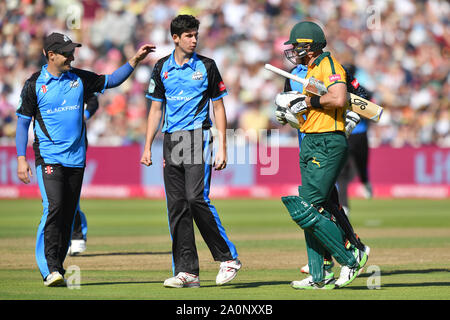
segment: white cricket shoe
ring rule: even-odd
[[[232,280],[236,277],[237,273],[242,266],[241,262],[237,259],[233,260],[231,260],[223,262],[221,262],[219,271],[216,278],[216,284],[218,285],[222,285]]]
[[[371,250],[369,246],[365,245],[364,250],[365,254],[366,252],[367,258],[368,259],[370,253],[370,249]],[[358,272],[358,276],[364,272],[364,268],[362,267]]]
[[[74,256],[83,252],[86,250],[86,240],[71,240],[71,244],[68,250],[68,254],[71,256]]]
[[[65,286],[66,284],[64,277],[57,271],[55,271],[48,275],[44,281],[44,285],[48,287],[54,287]]]
[[[181,288],[186,287],[190,288],[195,287],[200,287],[200,283],[199,276],[185,272],[179,272],[176,276],[169,278],[164,281],[164,285],[165,287],[176,288]]]
[[[312,280],[312,276],[310,276],[302,280],[298,281],[292,281],[290,285],[295,289],[307,290],[312,289],[334,289],[336,280],[334,277],[334,273],[333,272],[329,272],[325,270],[325,276],[323,281],[317,283]]]
[[[353,267],[346,266],[342,266],[339,278],[336,282],[336,286],[340,288],[344,287],[351,283],[360,273],[359,271],[364,267],[367,261],[368,257],[367,251],[362,251],[358,249],[355,249],[354,254],[357,261],[357,265]],[[369,251],[370,253],[370,249],[369,247]]]

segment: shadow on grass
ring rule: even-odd
[[[226,284],[220,287],[222,289],[236,289],[255,288],[264,286],[283,285],[289,285],[289,281],[270,281],[266,282],[257,282],[239,283],[233,284],[235,283]],[[115,281],[113,282],[101,282],[89,283],[81,284],[81,286],[95,286],[112,285],[135,284],[161,284],[164,282],[160,281]],[[211,288],[213,287],[218,288],[218,286],[212,281],[207,281],[212,283],[210,284],[202,284],[200,288]]]
[[[240,289],[255,288],[267,286],[289,285],[289,281],[254,281],[256,282],[236,283],[230,283],[220,287],[223,289]],[[386,288],[417,287],[450,287],[450,282],[421,282],[416,283],[389,283],[381,284],[381,289]],[[450,272],[450,269],[442,269],[436,268],[434,269],[408,270],[398,270],[386,272],[381,272],[381,277],[385,276],[407,274],[423,274],[437,272]],[[135,284],[161,284],[161,281],[123,281],[125,282],[116,281],[114,282],[102,282],[81,284],[81,286],[95,286],[112,285]],[[119,253],[97,254],[100,255],[120,255],[143,254],[169,254],[172,252],[149,252],[127,253]],[[368,290],[368,286],[355,286],[349,285],[349,286],[338,290]],[[357,278],[368,278],[373,275],[369,273],[364,273]],[[201,285],[205,288],[218,286],[214,284]],[[97,256],[94,253],[88,256]],[[82,255],[81,257],[89,255]]]
[[[400,283],[383,283],[383,279],[382,281],[380,289],[386,288],[419,287],[450,287],[450,282],[438,282],[440,281],[432,282]],[[397,270],[385,272],[381,271],[381,279],[386,276],[391,276],[409,274],[424,274],[440,272],[445,273],[449,273],[450,269],[440,268],[433,268],[431,269],[407,270]],[[369,288],[366,286],[353,286],[349,285],[351,286],[341,289],[344,290],[350,289],[353,290],[366,290]],[[370,273],[364,273],[357,278],[369,278],[374,275]]]
[[[440,268],[435,268],[431,269],[427,269],[409,270],[401,270],[385,271],[381,270],[381,276],[401,275],[404,274],[424,274],[438,272],[450,273],[450,269]],[[360,275],[359,278],[364,278],[371,277],[373,273],[367,273],[367,272]]]
[[[171,254],[171,252],[170,251],[167,251],[163,252],[112,252],[102,253],[84,254],[71,256],[72,258],[74,257],[78,258],[89,257],[108,256],[117,256],[136,255],[162,255]]]
[[[115,285],[120,285],[139,284],[154,284],[161,283],[161,281],[127,281],[119,282],[121,281],[116,281],[114,282],[103,282],[87,283],[81,284],[79,285],[83,287],[86,286],[96,286]]]
[[[255,288],[265,286],[285,285],[289,285],[290,281],[272,281],[262,282],[261,281],[257,282],[239,283],[233,284],[235,283],[226,284],[221,288],[228,289],[236,289],[251,288]]]
[[[393,288],[403,288],[424,287],[450,287],[450,282],[425,282],[423,283],[395,283],[381,284],[380,289]],[[368,290],[370,289],[366,286],[353,286],[350,284],[349,286],[344,288],[338,289],[339,290]]]

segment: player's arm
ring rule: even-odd
[[[21,93],[19,106],[16,112],[18,118],[16,126],[16,140],[17,162],[17,173],[18,177],[23,183],[28,184],[32,175],[31,167],[29,165],[26,159],[26,150],[28,142],[28,130],[32,119],[35,115],[37,108],[37,98],[35,88],[35,79],[37,78],[36,74],[26,81]]]
[[[99,106],[98,97],[94,94],[93,93],[86,101],[86,109],[84,110],[84,114],[85,120],[87,120],[91,118],[96,112],[97,111]]]
[[[322,96],[308,96],[305,100],[308,107],[311,107],[327,109],[344,108],[347,102],[347,87],[345,83],[336,83],[328,88],[328,92]]]
[[[145,59],[148,54],[155,51],[155,46],[150,44],[146,44],[141,46],[134,56],[125,64],[119,68],[110,75],[108,76],[108,80],[105,88],[113,88],[118,86],[124,82],[131,74],[139,63],[144,59]]]
[[[29,165],[26,159],[26,151],[28,140],[28,131],[31,120],[23,117],[18,117],[17,125],[16,130],[16,140],[17,162],[17,176],[23,183],[28,184],[32,175],[31,167]]]
[[[147,93],[146,98],[151,100],[151,104],[150,109],[148,116],[147,122],[146,139],[142,156],[140,162],[142,164],[149,166],[152,164],[151,155],[151,147],[154,139],[158,130],[161,120],[163,116],[163,104],[166,100],[165,99],[165,88],[163,83],[161,79],[161,70],[163,63],[161,60],[156,63],[151,76]]]
[[[219,134],[218,138],[219,142],[217,153],[215,159],[214,165],[216,170],[220,170],[225,169],[227,162],[227,148],[226,135],[227,121],[225,109],[222,97],[221,99],[215,100],[212,101],[213,105],[213,109],[215,121],[215,124]]]
[[[159,127],[163,112],[162,109],[162,101],[153,100],[151,106],[148,117],[147,122],[147,126],[145,143],[143,153],[141,158],[140,163],[148,166],[152,165],[151,154],[151,147]]]
[[[113,88],[120,85],[129,77],[136,67],[150,52],[154,52],[155,48],[155,45],[146,44],[141,47],[129,61],[117,69],[112,74],[100,75],[89,71],[73,68],[72,71],[82,79],[84,87],[84,99],[97,92],[103,93],[105,89]]]
[[[113,88],[118,86],[124,82],[131,74],[139,63],[150,53],[155,51],[156,46],[149,44],[141,46],[134,56],[125,64],[116,70],[110,75],[107,75],[107,78],[105,88]]]
[[[142,46],[141,46],[134,56],[128,61],[128,62],[132,68],[135,68],[137,65],[139,63],[146,58],[146,57],[149,53],[154,52],[156,47],[154,45],[150,44],[146,44]]]

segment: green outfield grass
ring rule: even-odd
[[[219,263],[213,261],[205,244],[197,231],[197,246],[199,251],[201,272],[200,276],[202,288],[196,289],[167,289],[162,286],[163,280],[171,275],[171,245],[168,227],[165,200],[83,200],[81,206],[87,217],[89,226],[88,249],[83,255],[66,258],[65,267],[76,266],[81,270],[81,284],[79,289],[57,288],[44,287],[34,259],[35,236],[41,216],[41,205],[39,200],[0,200],[0,300],[43,299],[93,299],[212,300],[247,300],[369,299],[374,300],[397,299],[450,299],[450,200],[420,200],[416,199],[398,200],[351,200],[351,220],[356,230],[364,241],[372,250],[365,272],[348,287],[330,291],[296,291],[289,286],[290,281],[303,278],[298,269],[306,262],[306,251],[302,232],[292,220],[280,200],[243,200],[233,199],[213,201],[217,208],[230,240],[236,244],[243,266],[236,280],[222,287],[217,287],[214,282]],[[335,266],[335,272],[339,275],[339,268]],[[377,270],[381,271],[381,277],[377,277]]]

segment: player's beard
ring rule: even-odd
[[[71,64],[73,60],[74,59],[66,59],[62,64],[60,69],[61,69],[62,72],[65,72],[71,70],[72,66],[71,68]]]
[[[300,63],[297,63],[303,65],[308,65],[309,57],[306,55],[302,56],[304,57],[299,57],[295,60]]]

